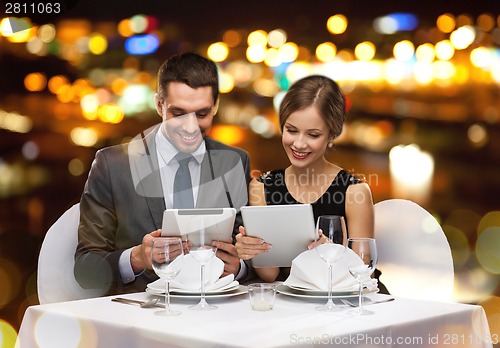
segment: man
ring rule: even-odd
[[[103,294],[144,291],[147,284],[158,278],[152,270],[150,255],[152,239],[161,235],[162,216],[165,209],[179,207],[181,200],[176,191],[177,170],[181,171],[182,161],[177,156],[188,155],[187,170],[179,178],[190,177],[189,190],[183,188],[182,192],[189,192],[188,203],[195,207],[205,208],[240,207],[247,204],[248,199],[247,186],[250,179],[249,158],[245,151],[221,143],[206,137],[218,108],[218,75],[215,63],[194,53],[186,53],[172,57],[163,63],[158,73],[158,89],[155,98],[156,109],[163,122],[142,133],[129,143],[99,150],[93,163],[80,202],[81,215],[79,229],[79,241],[75,256],[75,277],[82,287],[102,289]],[[217,255],[224,263],[224,275],[231,273],[238,275],[245,271],[245,265],[239,261],[234,244],[220,242]],[[235,228],[242,223],[238,217]]]

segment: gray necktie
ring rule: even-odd
[[[175,177],[174,182],[173,208],[179,209],[186,208],[194,208],[194,203],[192,186],[191,177],[188,165],[190,160],[194,157],[191,154],[179,152],[175,157],[179,164]]]

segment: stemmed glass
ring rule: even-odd
[[[345,246],[347,237],[345,221],[342,216],[330,215],[318,216],[316,227],[317,233],[317,238],[315,242],[315,248],[320,257],[327,263],[329,268],[328,285],[328,300],[326,304],[316,308],[317,310],[326,311],[336,311],[343,310],[343,307],[335,305],[332,298],[332,287],[333,269],[335,264],[342,256],[347,248]],[[321,236],[325,236],[327,239],[326,241]]]
[[[369,278],[375,269],[377,262],[377,253],[376,242],[374,238],[348,238],[348,248],[352,249],[360,258],[363,262],[363,264],[359,264],[359,263],[349,266],[349,271],[353,277],[357,280],[359,285],[358,308],[351,310],[349,314],[364,315],[369,315],[374,313],[363,308],[363,301],[362,297],[363,289],[363,280]]]
[[[201,267],[201,276],[200,299],[199,304],[188,307],[188,308],[194,310],[214,310],[218,308],[217,306],[207,303],[205,297],[206,297],[205,290],[205,267],[207,264],[216,253],[218,247],[219,241],[213,239],[216,235],[208,233],[208,227],[212,225],[216,225],[214,221],[213,224],[210,218],[198,219],[194,216],[193,219],[190,223],[190,229],[188,235],[188,245],[189,253],[194,259],[200,263]]]
[[[175,311],[170,308],[170,295],[169,291],[170,281],[177,276],[181,269],[184,255],[183,251],[182,240],[176,237],[158,237],[153,239],[151,251],[151,257],[153,270],[159,277],[165,281],[165,310],[161,310],[154,313],[158,315],[169,316],[181,315],[181,311]]]

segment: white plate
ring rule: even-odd
[[[322,290],[318,290],[289,285],[283,285],[288,287],[291,289],[299,291],[310,294],[321,295],[327,295],[327,291]],[[335,294],[340,293],[340,294],[356,292],[358,291],[356,285],[356,288],[349,288],[333,289],[331,294]]]
[[[229,284],[219,289],[212,290],[210,291],[206,291],[206,294],[215,294],[227,292],[237,289],[239,287],[239,283],[238,281],[234,281]],[[197,291],[188,290],[180,289],[171,289],[171,293],[184,294],[198,294],[201,292]]]
[[[283,294],[283,295],[299,297],[307,298],[311,298],[328,299],[328,292],[324,291],[307,290],[295,288],[292,288],[288,286],[283,285],[279,285],[276,292]],[[336,291],[332,291],[332,298],[337,298],[358,297],[358,291],[346,291],[342,292]],[[363,293],[364,295],[378,292],[378,288],[374,291],[369,291],[368,289],[364,289]]]
[[[206,292],[207,296],[209,294],[216,294],[220,293],[227,292],[237,289],[239,285],[239,281],[232,281],[232,282],[218,289],[207,291]],[[183,289],[179,289],[171,288],[170,291],[171,294],[194,294],[192,295],[198,294],[199,296],[200,292],[198,291],[189,290]],[[148,286],[147,288],[151,293],[160,294],[164,294],[165,292],[163,288],[161,289],[156,287],[152,287]]]
[[[223,292],[215,293],[206,293],[206,298],[219,298],[236,296],[248,293],[247,286],[240,285],[232,290]],[[169,297],[176,298],[196,298],[196,299],[200,298],[200,293],[171,293]],[[159,293],[152,290],[148,288],[146,290],[147,293],[158,296],[163,296],[165,293]]]

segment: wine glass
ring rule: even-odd
[[[363,262],[362,264],[356,263],[349,266],[349,271],[353,277],[357,280],[359,285],[358,306],[357,308],[350,311],[350,314],[363,315],[369,315],[374,313],[363,308],[363,301],[362,297],[363,289],[363,280],[369,278],[375,269],[377,262],[377,253],[376,242],[374,238],[348,238],[348,248],[352,249],[360,258]]]
[[[170,281],[177,276],[181,269],[184,255],[183,250],[182,239],[175,237],[158,237],[153,239],[151,251],[151,257],[153,270],[159,277],[165,281],[165,310],[155,312],[156,315],[171,316],[181,315],[181,311],[175,311],[170,308],[170,292],[169,294]]]
[[[194,259],[200,263],[201,282],[200,291],[200,300],[198,304],[188,307],[189,309],[196,310],[214,310],[218,308],[217,306],[208,304],[205,298],[205,267],[207,264],[216,253],[219,243],[217,234],[209,233],[209,227],[213,227],[216,226],[215,220],[208,217],[202,218],[193,217],[189,225],[189,232],[187,236],[188,240],[188,252]]]
[[[315,248],[320,257],[327,263],[329,268],[328,285],[328,300],[326,304],[316,308],[317,310],[326,311],[336,311],[344,309],[342,306],[335,305],[332,299],[332,281],[334,265],[342,256],[347,248],[345,246],[347,237],[346,228],[344,217],[333,215],[324,215],[318,217],[316,226],[317,236],[315,243]]]

